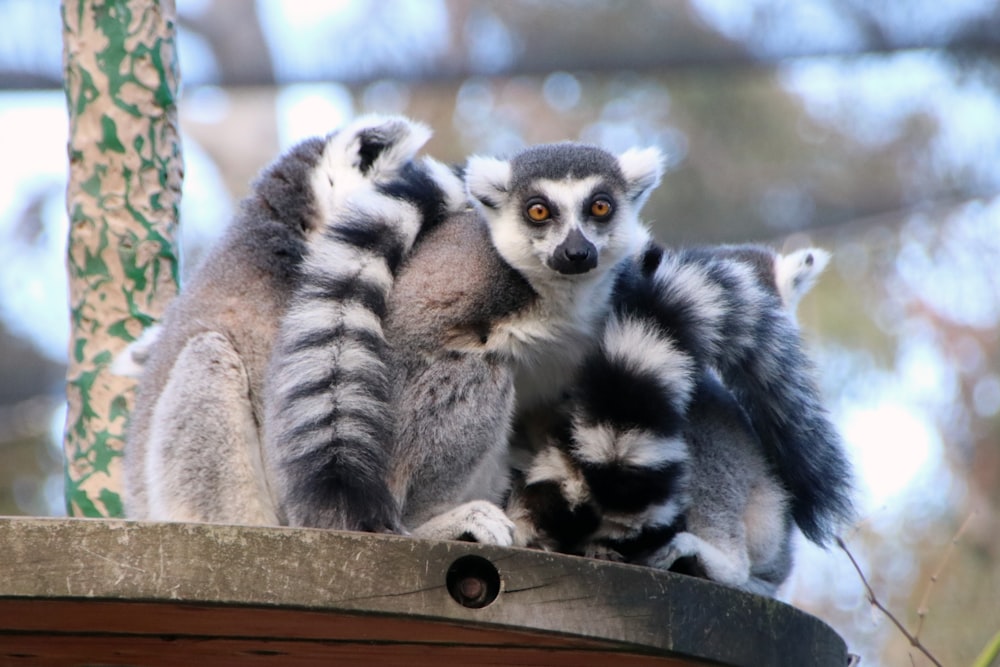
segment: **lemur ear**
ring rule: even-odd
[[[618,162],[627,184],[627,196],[633,203],[637,210],[642,207],[652,191],[660,182],[663,171],[664,158],[661,152],[656,148],[649,147],[644,149],[632,148],[618,156]]]
[[[469,158],[465,173],[465,179],[466,187],[471,198],[479,203],[485,208],[493,210],[498,209],[508,194],[511,175],[510,162],[489,157],[473,156]]]
[[[814,247],[798,250],[786,255],[779,255],[775,258],[774,265],[775,281],[783,303],[789,312],[794,314],[800,299],[812,288],[832,257],[829,252],[823,249]]]

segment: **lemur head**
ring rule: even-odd
[[[532,282],[551,279],[553,272],[567,277],[600,275],[640,249],[649,234],[637,215],[652,189],[659,183],[662,172],[662,156],[656,148],[631,149],[618,156],[594,146],[571,143],[556,143],[529,148],[506,160],[475,156],[469,159],[465,175],[467,191],[487,219],[494,246],[503,258]]]

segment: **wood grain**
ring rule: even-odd
[[[304,665],[315,664],[610,665],[807,665],[841,667],[847,662],[844,642],[823,622],[784,604],[687,577],[643,568],[526,550],[331,531],[74,519],[0,519],[0,665]],[[464,607],[452,597],[445,584],[447,572],[459,558],[472,554],[486,560],[499,572],[501,584],[497,600],[479,610]]]

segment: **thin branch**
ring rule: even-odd
[[[923,628],[926,617],[929,611],[928,605],[930,596],[933,589],[943,572],[961,538],[968,528],[977,512],[971,511],[951,540],[943,555],[942,559],[932,574],[917,609],[918,622],[914,636],[919,637]]]
[[[937,667],[944,667],[929,650],[921,644],[919,638],[912,634],[907,629],[889,609],[882,604],[857,561],[842,539],[838,536],[836,540],[838,547],[844,551],[860,578],[865,588],[868,601],[888,618],[907,639],[911,645],[922,653]]]

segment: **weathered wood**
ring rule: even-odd
[[[844,642],[823,622],[784,604],[687,577],[642,568],[532,551],[387,536],[312,530],[61,519],[0,519],[0,664],[51,665],[110,664],[167,665],[296,665],[362,662],[375,664],[552,665],[803,665],[841,667],[847,662]],[[462,574],[459,559],[470,556],[485,571],[500,574],[496,599],[479,609],[458,603],[445,582]],[[477,593],[474,577],[466,593]]]

